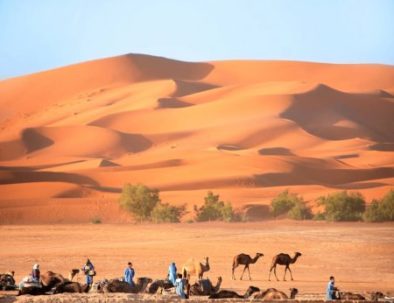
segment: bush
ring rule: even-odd
[[[289,210],[288,215],[289,218],[295,220],[308,220],[312,218],[313,216],[311,211],[306,205],[304,201],[299,201],[301,202],[298,202]]]
[[[142,221],[145,220],[149,220],[151,217],[151,213],[155,207],[160,201],[158,190],[149,188],[141,184],[133,185],[129,184],[125,184],[122,190],[121,196],[119,202],[122,208],[133,213],[136,217]]]
[[[303,199],[297,195],[296,194],[292,194],[287,190],[286,190],[282,192],[271,201],[271,208],[272,208],[271,212],[274,217],[276,217],[280,215],[286,214],[294,207],[299,203],[304,203]]]
[[[151,219],[156,223],[160,223],[171,222],[175,223],[180,222],[180,218],[181,218],[185,211],[185,207],[184,205],[179,207],[168,205],[170,204],[164,203],[158,203],[153,210],[151,214]]]
[[[320,221],[326,220],[326,218],[324,214],[320,212],[317,213],[313,216],[313,220]]]
[[[101,224],[102,222],[102,221],[100,217],[94,217],[91,219],[91,223],[94,224]]]
[[[324,215],[327,221],[356,221],[361,220],[363,213],[365,210],[365,201],[363,197],[360,193],[353,192],[349,193],[345,191],[342,191],[325,196],[318,199],[319,203],[325,207]]]
[[[364,214],[364,220],[366,221],[373,222],[394,221],[394,190],[390,190],[380,201],[374,200],[367,208]]]
[[[215,195],[210,191],[204,199],[204,205],[199,208],[196,205],[194,208],[196,215],[196,221],[213,221],[217,220],[222,221],[226,221],[228,222],[237,220],[238,216],[234,212],[232,207],[230,203],[225,203],[222,201],[220,201],[220,195]]]

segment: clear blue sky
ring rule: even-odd
[[[347,63],[375,63],[394,64],[394,0],[197,0],[138,0],[0,0],[0,79],[21,75],[88,60],[128,53],[144,53],[191,61],[238,59],[279,59]]]

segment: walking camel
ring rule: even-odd
[[[272,263],[269,274],[269,279],[268,279],[270,282],[270,278],[272,270],[273,270],[276,278],[278,282],[279,280],[276,274],[276,267],[277,265],[281,265],[285,266],[285,269],[284,276],[283,280],[286,281],[286,274],[288,269],[289,271],[291,276],[291,280],[293,280],[292,272],[290,268],[290,264],[292,264],[296,262],[298,258],[302,255],[300,252],[296,252],[294,257],[292,258],[287,254],[281,253],[277,255],[273,258]]]
[[[251,279],[249,265],[251,264],[255,264],[259,258],[265,256],[261,253],[256,253],[255,257],[253,258],[250,257],[252,256],[242,253],[238,255],[237,255],[233,258],[232,271],[232,279],[235,280],[234,270],[240,265],[244,265],[244,268],[240,278],[241,281],[242,279],[246,269],[248,270],[249,278],[250,281]]]

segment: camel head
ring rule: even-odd
[[[295,252],[295,257],[299,257],[303,255],[299,252]]]
[[[262,253],[256,253],[256,256],[258,257],[262,257],[265,255]]]
[[[251,286],[249,286],[244,296],[246,298],[250,297],[253,293],[259,292],[261,290],[257,287]]]
[[[290,299],[295,299],[295,297],[298,293],[298,289],[296,288],[292,288],[288,289],[290,290]]]
[[[205,268],[205,272],[206,271],[210,270],[209,259],[208,257],[205,257],[205,266],[204,264]]]
[[[223,280],[221,276],[218,277],[218,282],[222,283]]]

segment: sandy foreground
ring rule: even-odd
[[[204,275],[215,281],[218,276],[223,276],[223,286],[243,293],[249,285],[265,288],[273,287],[287,292],[290,287],[298,288],[301,296],[307,297],[314,294],[323,294],[329,276],[334,275],[341,290],[363,292],[379,290],[386,292],[394,292],[394,224],[337,223],[313,222],[269,221],[262,223],[204,223],[165,225],[72,225],[0,226],[0,272],[15,270],[17,282],[29,272],[32,264],[37,262],[41,264],[42,271],[51,270],[66,275],[71,268],[80,268],[87,257],[91,258],[98,272],[96,279],[120,277],[128,260],[133,262],[137,276],[147,276],[153,278],[165,278],[170,261],[175,261],[179,269],[190,256],[200,260],[206,256],[210,257],[211,270]],[[295,281],[268,281],[268,271],[273,256],[281,251],[292,254],[297,251],[303,254],[297,262],[291,266]],[[264,253],[264,257],[251,267],[252,280],[240,281],[241,267],[236,270],[237,281],[231,280],[231,266],[233,256],[242,252],[253,255],[257,252]],[[278,268],[278,277],[282,280],[284,268]],[[79,281],[83,282],[83,277],[79,277]]]

